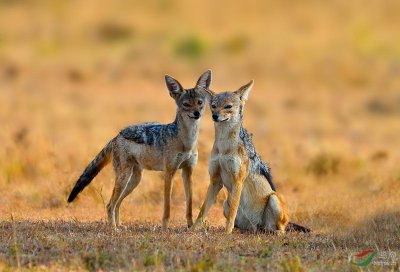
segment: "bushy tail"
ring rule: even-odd
[[[110,162],[112,149],[112,144],[114,139],[112,139],[100,152],[93,161],[89,164],[80,177],[76,183],[68,198],[68,202],[72,202],[76,197],[94,178],[102,169],[105,166]]]
[[[311,229],[308,228],[297,224],[292,222],[289,222],[286,227],[285,230],[286,231],[293,232],[295,231],[300,232],[307,233],[311,232]]]

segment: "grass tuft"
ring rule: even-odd
[[[337,174],[339,169],[340,163],[340,159],[336,156],[332,154],[325,153],[321,153],[314,157],[309,163],[307,167],[307,171],[317,176],[322,176],[330,174]]]
[[[103,42],[108,43],[123,42],[128,40],[133,37],[133,29],[125,25],[114,22],[102,22],[98,27],[96,31],[96,35],[99,40]]]
[[[178,41],[175,46],[175,52],[178,57],[187,58],[192,60],[196,60],[203,56],[206,52],[206,46],[204,42],[200,37],[193,35]]]
[[[281,264],[282,270],[285,272],[303,272],[307,270],[302,266],[300,258],[297,256],[296,256],[292,258],[286,258]]]

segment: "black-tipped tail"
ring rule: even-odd
[[[289,222],[285,229],[286,232],[300,232],[307,233],[311,232],[311,229],[308,228],[297,224],[292,222]]]
[[[112,145],[113,140],[111,140],[100,152],[93,161],[89,164],[80,177],[76,183],[68,198],[68,202],[72,202],[76,197],[94,178],[102,169],[105,166],[109,163],[111,157]]]

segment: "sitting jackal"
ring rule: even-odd
[[[197,81],[196,88],[184,89],[180,83],[169,75],[164,76],[170,95],[176,102],[177,110],[175,121],[169,124],[147,123],[130,126],[124,129],[105,146],[97,156],[87,167],[76,183],[67,201],[72,202],[76,197],[91,181],[112,158],[114,171],[116,175],[115,184],[110,201],[107,206],[108,218],[109,223],[115,228],[119,225],[119,208],[124,198],[134,190],[141,180],[143,170],[164,171],[164,204],[163,227],[167,228],[170,215],[170,203],[172,188],[172,179],[178,169],[182,169],[182,175],[186,199],[186,219],[189,227],[193,224],[192,217],[192,172],[197,162],[198,156],[197,148],[200,120],[204,112],[206,104],[206,94],[204,89],[208,89],[211,81],[211,71],[207,70]]]
[[[243,110],[245,102],[253,85],[252,81],[233,92],[227,92],[215,94],[208,89],[212,117],[215,123],[215,139],[209,164],[210,182],[206,197],[195,224],[195,228],[203,221],[209,209],[214,202],[219,191],[225,186],[228,191],[228,199],[223,203],[224,215],[227,219],[226,232],[231,233],[234,226],[240,229],[255,231],[259,230],[284,232],[287,226],[292,230],[308,232],[308,229],[293,223],[289,223],[286,204],[282,197],[275,190],[271,177],[269,168],[261,159],[255,150],[251,135],[242,127]]]

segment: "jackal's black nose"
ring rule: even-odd
[[[212,114],[212,117],[214,121],[217,121],[218,119],[218,115],[216,114]]]
[[[199,111],[195,111],[194,113],[193,111],[193,115],[196,117],[200,117],[200,112]]]

